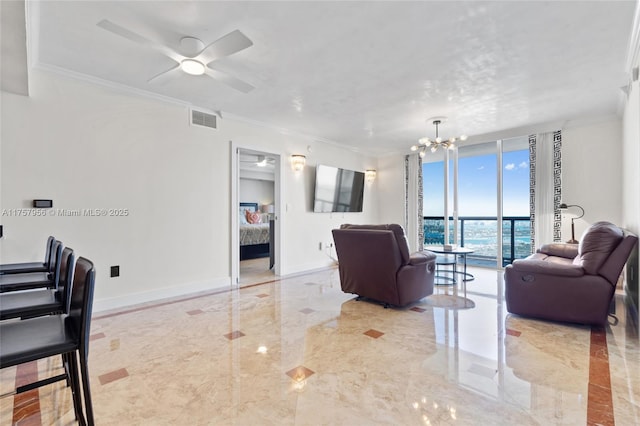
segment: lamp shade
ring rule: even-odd
[[[291,163],[293,170],[297,172],[301,171],[304,167],[306,163],[306,157],[303,155],[299,154],[295,154],[291,156]]]

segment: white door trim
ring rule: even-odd
[[[283,250],[282,225],[282,173],[283,163],[285,156],[281,153],[266,151],[262,147],[245,145],[241,145],[230,140],[231,150],[231,248],[231,263],[230,267],[231,271],[231,284],[232,288],[239,288],[239,219],[238,215],[239,197],[239,151],[244,150],[257,151],[271,156],[276,157],[274,173],[274,226],[275,244],[274,251],[275,255],[274,272],[276,276],[280,276],[283,269],[283,258],[282,254]]]

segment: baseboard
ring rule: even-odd
[[[301,275],[323,270],[337,266],[337,262],[331,259],[324,262],[317,262],[298,265],[281,272],[281,276],[286,277],[297,275]]]
[[[94,313],[124,308],[135,305],[146,303],[203,292],[219,289],[230,289],[231,283],[230,277],[223,277],[209,280],[194,282],[142,292],[130,294],[109,298],[94,300],[93,309]]]

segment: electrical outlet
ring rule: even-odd
[[[119,265],[115,265],[117,266],[111,266],[110,269],[110,277],[119,277],[120,273],[119,272]]]

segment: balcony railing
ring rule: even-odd
[[[456,245],[473,249],[474,253],[468,256],[469,264],[495,265],[497,257],[497,217],[479,216],[459,216],[459,240]],[[503,266],[512,263],[514,259],[527,257],[531,253],[530,220],[529,216],[504,216],[502,220],[503,232],[503,239],[502,262]],[[444,216],[424,216],[424,245],[439,245],[444,244]],[[453,243],[453,217],[449,217],[449,241]]]

